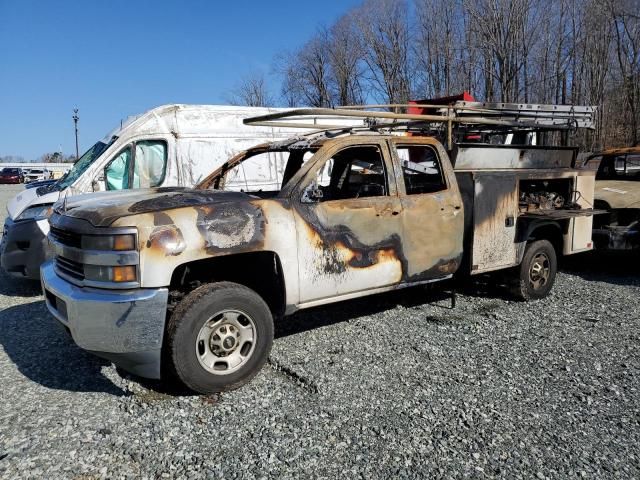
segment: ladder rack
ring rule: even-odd
[[[448,105],[410,104],[398,104],[347,106],[332,108],[302,108],[243,119],[245,125],[300,128],[320,130],[377,130],[381,129],[415,131],[441,131],[446,128],[449,149],[453,140],[453,130],[492,132],[537,131],[565,131],[579,128],[594,129],[594,120],[597,106],[589,106],[499,103],[458,101]],[[428,111],[430,113],[406,113],[410,110]],[[393,112],[388,109],[405,110],[405,112]]]

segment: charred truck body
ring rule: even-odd
[[[193,189],[175,188],[92,194],[57,204],[51,219],[50,239],[56,258],[42,267],[42,282],[48,309],[69,330],[78,346],[109,359],[136,374],[152,378],[176,378],[197,392],[210,392],[236,388],[250,380],[265,363],[273,340],[273,320],[301,309],[390,290],[444,280],[463,270],[473,274],[498,270],[506,272],[514,292],[522,299],[543,298],[554,283],[557,256],[590,250],[595,171],[577,168],[575,148],[453,142],[473,129],[474,138],[507,128],[527,133],[589,121],[592,109],[551,114],[541,106],[530,116],[511,106],[475,104],[452,105],[433,115],[399,114],[375,111],[305,109],[250,119],[249,124],[296,126],[307,116],[368,118],[369,128],[351,128],[317,125],[326,130],[285,141],[259,145],[232,158]],[[283,164],[282,187],[271,191],[237,187],[243,171],[277,157]]]

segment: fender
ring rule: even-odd
[[[556,229],[559,237],[561,240],[563,233],[562,228],[558,221],[546,219],[518,219],[518,231],[516,235],[516,243],[518,243],[517,260],[518,264],[521,264],[523,258],[527,241],[533,236],[532,234],[538,229],[550,227]]]

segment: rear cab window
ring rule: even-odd
[[[395,144],[396,154],[400,165],[405,186],[406,195],[425,194],[439,192],[447,189],[447,186],[440,159],[435,148],[429,145],[409,144],[403,144],[399,143]]]

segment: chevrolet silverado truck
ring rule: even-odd
[[[237,388],[255,376],[268,358],[273,339],[274,321],[302,309],[451,278],[457,272],[476,274],[500,270],[509,278],[512,291],[523,300],[545,298],[554,283],[558,256],[590,250],[594,170],[576,168],[575,148],[477,144],[456,144],[449,155],[441,142],[432,136],[360,129],[321,132],[254,147],[231,158],[195,188],[163,188],[89,194],[56,203],[48,236],[56,256],[42,267],[41,276],[46,305],[80,347],[112,361],[135,374],[151,378],[176,379],[196,392],[208,393]],[[285,161],[280,189],[237,188],[244,169],[257,167],[275,157]]]

